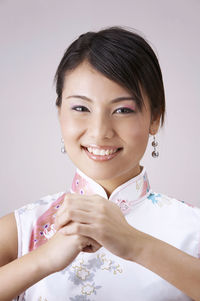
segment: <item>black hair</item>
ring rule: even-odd
[[[75,69],[78,65],[84,61],[88,61],[92,67],[108,78],[119,84],[129,91],[134,97],[140,112],[142,109],[143,103],[142,91],[147,95],[151,110],[151,114],[154,116],[161,116],[161,125],[163,127],[165,111],[165,96],[162,75],[158,60],[152,48],[143,37],[132,30],[128,30],[120,26],[113,26],[101,30],[97,32],[88,32],[79,36],[66,50],[57,69],[54,80],[55,79],[57,96],[56,105],[60,108],[62,101],[62,94],[65,77],[68,71]]]

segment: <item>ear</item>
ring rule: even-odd
[[[155,135],[158,131],[160,125],[160,121],[161,115],[159,114],[154,114],[154,117],[152,114],[151,118],[151,122],[149,130],[149,132],[151,135]]]

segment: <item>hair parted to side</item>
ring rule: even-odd
[[[120,26],[113,26],[101,30],[97,32],[89,32],[82,34],[68,47],[63,56],[57,69],[54,80],[55,79],[57,96],[56,105],[60,108],[62,101],[62,93],[66,74],[74,69],[85,60],[89,62],[93,68],[100,72],[105,76],[127,89],[134,97],[140,112],[142,109],[143,103],[142,91],[146,94],[149,100],[152,116],[161,116],[161,127],[164,123],[165,109],[165,96],[162,75],[158,60],[153,50],[144,38],[131,30],[128,30]]]

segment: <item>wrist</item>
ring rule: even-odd
[[[35,263],[35,266],[39,274],[40,274],[42,278],[46,277],[51,274],[55,272],[53,269],[52,264],[53,263],[49,262],[49,256],[47,256],[47,253],[45,247],[46,247],[45,244],[39,247],[35,250],[31,252]]]
[[[139,264],[142,264],[146,257],[150,248],[150,246],[152,242],[153,237],[152,237],[149,235],[136,229],[131,227],[133,229],[131,229],[130,248],[129,256],[128,260],[132,261]]]

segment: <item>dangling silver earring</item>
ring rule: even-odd
[[[159,153],[156,148],[158,146],[158,142],[155,140],[155,136],[154,134],[153,139],[154,139],[152,143],[152,145],[154,149],[153,153],[152,151],[152,156],[153,158],[157,158],[159,155]]]
[[[65,139],[61,138],[61,151],[63,154],[66,153],[64,142],[64,140]]]

